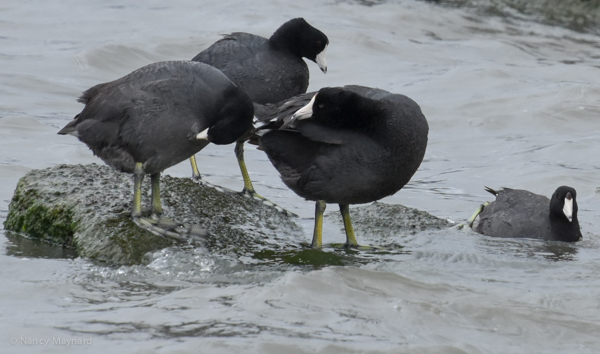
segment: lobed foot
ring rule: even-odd
[[[139,227],[151,232],[156,235],[170,238],[180,242],[189,242],[195,237],[204,237],[208,235],[208,231],[195,224],[186,224],[178,223],[166,217],[161,217],[158,219],[142,217],[133,217],[133,222]]]
[[[205,180],[200,177],[192,176],[192,180],[199,185],[210,188],[214,189],[222,193],[234,193],[236,192],[227,188],[216,185],[213,184]]]
[[[245,188],[244,188],[241,193],[241,194],[245,196],[253,199],[260,202],[265,205],[269,206],[275,209],[281,213],[287,216],[292,217],[298,217],[298,215],[287,210],[286,210],[273,202],[263,197],[253,190],[249,190]]]
[[[490,202],[486,202],[486,203],[480,205],[476,210],[472,216],[468,219],[466,223],[457,225],[454,227],[458,230],[463,230],[472,229],[475,221],[477,217],[484,209],[489,203]],[[464,227],[466,226],[467,228]]]

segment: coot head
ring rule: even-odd
[[[339,87],[327,87],[320,90],[314,95],[310,102],[295,113],[288,124],[293,124],[296,120],[310,119],[325,126],[336,129],[361,129],[368,125],[371,125],[377,118],[382,116],[381,107],[377,101],[360,95],[358,93]]]
[[[221,97],[223,104],[216,116],[218,118],[207,133],[208,141],[218,145],[229,144],[233,143],[252,128],[252,119],[240,119],[240,117],[252,117],[254,113],[253,103],[249,97],[244,91],[232,85]]]
[[[327,72],[327,65],[325,57],[326,49],[329,43],[327,36],[322,32],[309,24],[302,18],[295,18],[285,23],[273,33],[269,41],[274,45],[278,47],[286,48],[299,57],[304,57],[316,63],[323,72]]]
[[[567,186],[560,186],[553,194],[550,203],[550,218],[559,221],[572,223],[574,220],[577,221],[577,215],[578,207],[576,201],[576,193],[575,189]]]

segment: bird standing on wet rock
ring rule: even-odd
[[[486,191],[496,196],[496,200],[480,207],[467,223],[472,226],[477,216],[479,216],[479,224],[474,228],[476,232],[489,236],[513,238],[530,238],[557,241],[575,242],[581,240],[582,236],[578,220],[578,209],[575,189],[565,186],[561,186],[555,191],[550,200],[546,197],[523,190],[505,188],[496,191],[486,186]]]
[[[314,95],[304,94],[280,105],[280,113],[275,115],[274,120],[262,127],[268,131],[260,137],[259,144],[281,175],[283,182],[297,194],[306,199],[316,201],[315,226],[311,247],[316,248],[322,247],[322,221],[326,203],[338,203],[344,222],[348,247],[358,247],[349,215],[349,205],[375,201],[395,193],[407,183],[417,170],[423,159],[427,145],[428,125],[418,105],[408,97],[378,89],[359,86],[332,87],[324,88]],[[289,109],[303,102],[307,105],[290,116]]]
[[[326,35],[306,22],[303,18],[296,18],[285,23],[275,31],[269,39],[248,33],[237,32],[227,35],[197,55],[193,60],[209,64],[219,69],[233,82],[247,93],[255,104],[275,103],[306,92],[309,84],[309,70],[302,57],[316,62],[320,69],[325,73],[327,69],[325,54],[329,41]],[[244,192],[254,196],[258,196],[253,187],[246,168],[243,156],[243,143],[250,136],[250,132],[237,142],[235,150],[244,181]],[[200,174],[194,156],[191,160],[194,178],[200,179]]]
[[[119,171],[134,174],[134,197],[132,217],[137,218],[141,217],[141,182],[145,174],[151,174],[153,219],[162,221],[160,217],[162,212],[159,189],[160,172],[188,158],[202,149],[209,143],[222,144],[231,144],[252,127],[253,105],[246,93],[237,87],[220,71],[203,63],[188,61],[175,61],[150,64],[114,81],[97,85],[84,92],[79,101],[85,104],[84,109],[58,133],[76,136],[107,164]]]

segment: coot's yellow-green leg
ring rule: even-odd
[[[162,216],[162,206],[160,194],[160,173],[156,173],[151,175],[152,201],[152,218],[156,222],[156,226],[160,228],[165,232],[166,232],[179,226],[180,224],[174,221],[169,218]]]
[[[345,247],[357,247],[359,246],[354,232],[349,212],[349,204],[341,204],[339,205],[343,220],[347,239],[346,242]]]
[[[162,210],[160,194],[160,173],[156,173],[151,175],[151,180],[152,202],[152,216],[158,220],[162,214]]]
[[[477,217],[484,209],[489,203],[490,202],[486,202],[486,203],[480,205],[475,212],[467,221],[467,225],[471,228],[473,227],[474,222]]]
[[[134,171],[134,204],[132,214],[133,222],[140,227],[157,235],[173,238],[178,241],[186,241],[189,234],[202,235],[206,231],[195,228],[191,225],[183,225],[175,222],[168,218],[161,216],[162,212],[162,208],[160,194],[160,173],[151,174],[152,206],[152,218],[142,217],[141,206],[141,186],[144,176],[142,163],[136,163]],[[180,226],[184,227],[181,229],[176,229]]]
[[[141,186],[144,175],[142,163],[136,163],[134,170],[134,197],[132,213],[132,217],[136,218],[141,216],[141,201],[142,197],[141,192]]]
[[[322,239],[323,219],[323,215],[326,208],[326,204],[324,200],[320,200],[316,202],[315,211],[315,222],[312,242],[311,243],[311,248],[322,248]]]
[[[197,165],[197,162],[194,154],[190,157],[190,161],[192,169],[192,178],[195,179],[199,180],[201,179],[201,175]]]
[[[237,140],[235,148],[235,152],[244,182],[244,187],[242,192],[256,198],[265,199],[256,192],[251,181],[245,162],[244,157],[244,140]]]
[[[244,182],[244,187],[242,193],[251,197],[255,199],[259,199],[265,204],[269,205],[275,208],[284,214],[290,216],[296,216],[295,214],[284,209],[267,199],[263,197],[256,192],[254,188],[247,169],[244,158],[244,149],[243,145],[246,139],[243,137],[236,142],[235,152]]]

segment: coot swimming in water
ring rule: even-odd
[[[360,86],[346,86],[320,89],[315,95],[305,94],[280,105],[280,115],[275,114],[276,120],[263,126],[268,131],[260,137],[259,144],[279,172],[284,183],[297,194],[306,199],[316,201],[315,226],[311,247],[316,248],[322,247],[322,221],[326,203],[339,203],[345,227],[347,247],[358,247],[349,215],[349,205],[372,202],[393,194],[402,188],[416,172],[423,159],[427,147],[428,124],[418,105],[410,98],[378,89]],[[297,107],[303,100],[306,105],[294,114],[290,115],[290,107]]]
[[[303,57],[315,62],[324,73],[327,69],[325,54],[329,41],[326,35],[306,22],[303,18],[295,18],[285,23],[275,31],[269,39],[248,33],[238,32],[227,35],[197,55],[192,60],[207,63],[221,70],[226,76],[247,93],[255,104],[275,103],[306,92],[309,82],[309,71]],[[249,132],[236,143],[235,151],[244,181],[244,192],[250,195],[260,197],[254,190],[246,168],[243,156],[243,143],[250,136]],[[194,178],[200,179],[200,174],[194,156],[191,160]]]
[[[159,188],[160,172],[188,158],[202,149],[210,142],[217,144],[231,144],[252,127],[253,113],[253,104],[245,92],[234,85],[222,72],[207,64],[189,61],[156,62],[141,68],[117,80],[97,85],[84,92],[78,102],[86,104],[82,111],[58,133],[76,136],[107,164],[119,171],[134,174],[134,201],[131,215],[138,219],[141,215],[141,182],[145,174],[151,174],[152,190],[152,212],[154,219],[160,219],[161,207]]]
[[[550,201],[547,197],[523,190],[505,188],[497,191],[486,186],[486,191],[496,196],[496,200],[481,207],[468,222],[472,226],[478,214],[480,223],[474,228],[476,232],[489,236],[513,238],[529,238],[558,241],[575,242],[581,240],[582,236],[577,215],[578,209],[575,189],[565,186],[561,186],[555,190]]]

